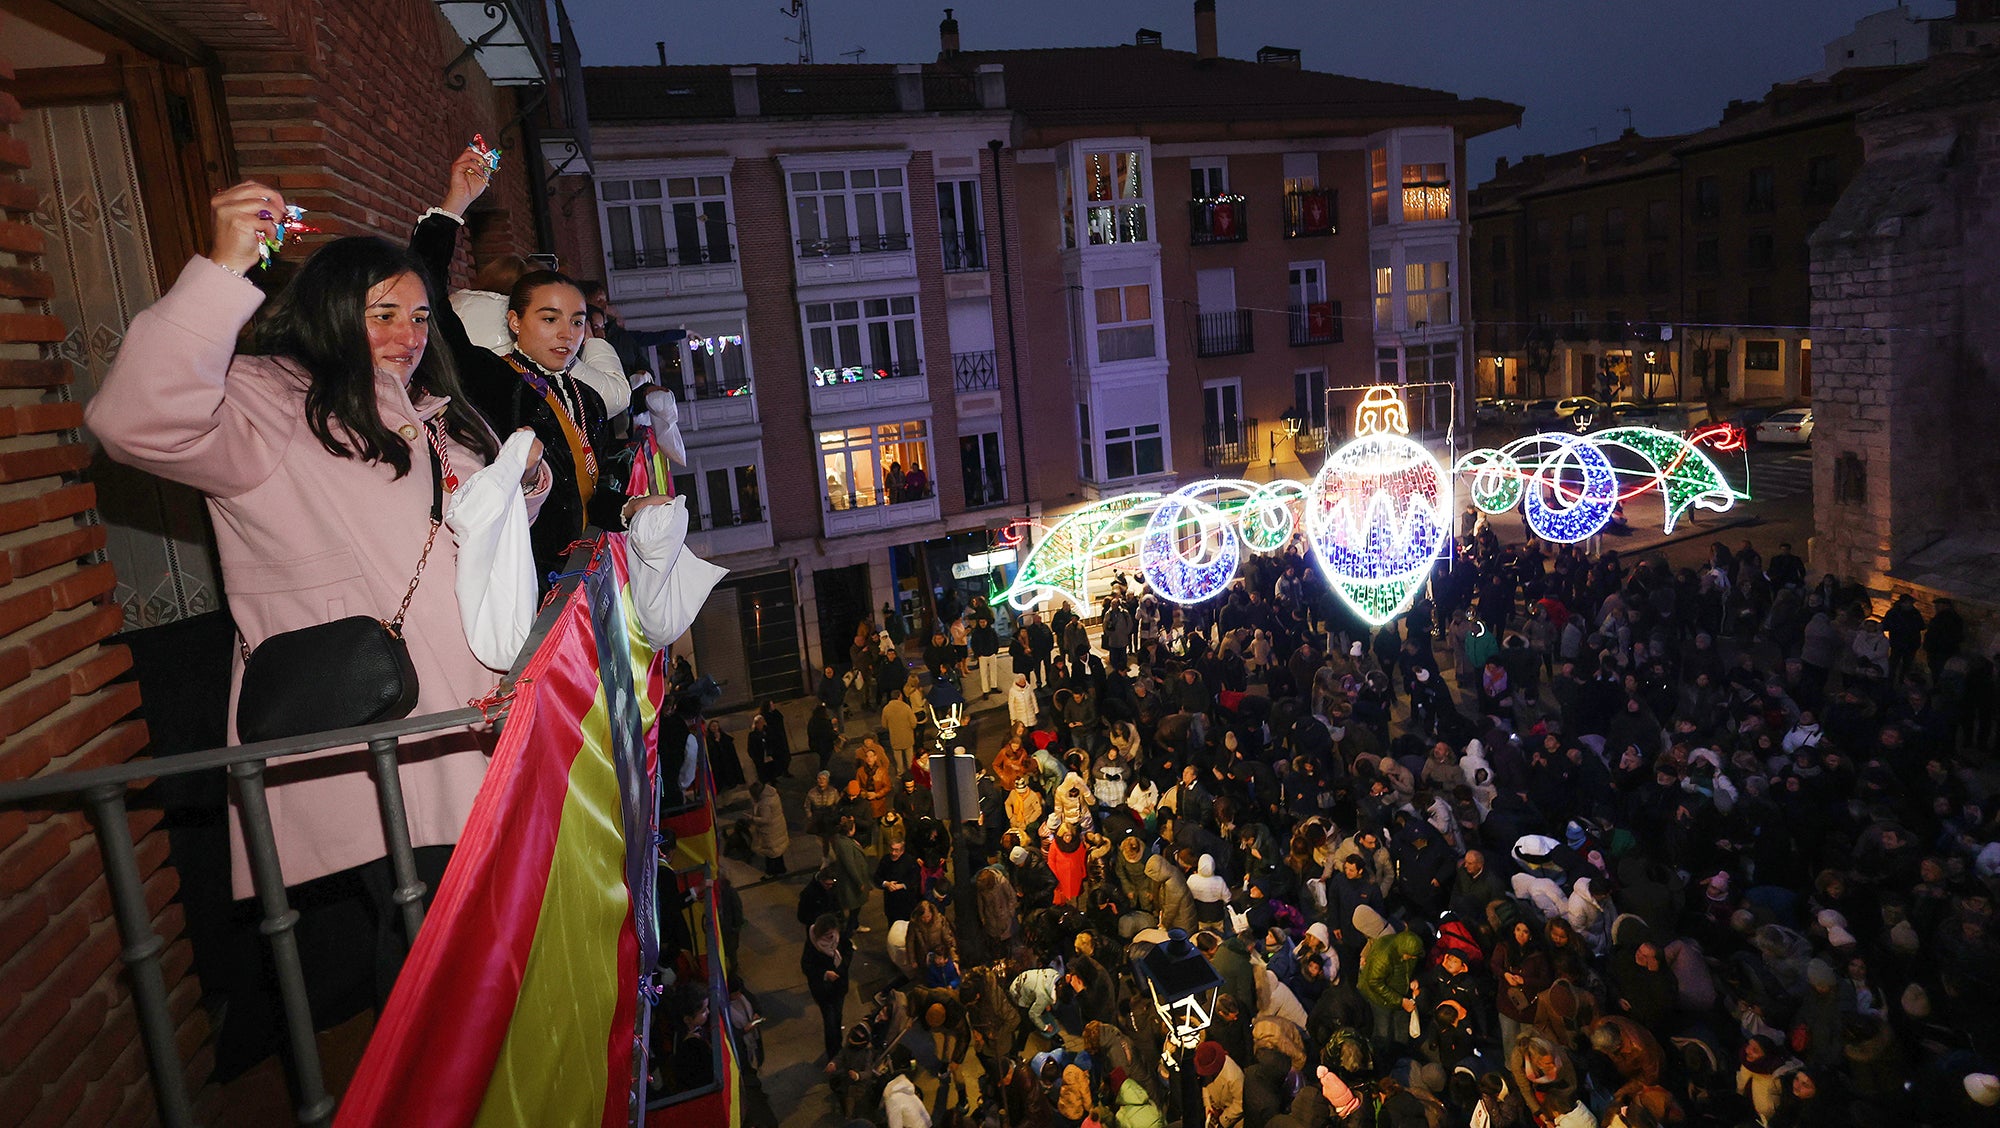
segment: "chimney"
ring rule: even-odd
[[[1216,0],[1194,0],[1194,15],[1196,38],[1196,55],[1199,60],[1211,60],[1218,56]]]
[[[895,80],[898,109],[903,112],[923,112],[925,105],[922,72],[922,64],[897,64]]]
[[[1509,170],[1509,160],[1504,155],[1496,158],[1495,173],[1495,177],[1503,176]]]
[[[1159,48],[1163,45],[1161,32],[1157,30],[1143,27],[1138,29],[1135,36],[1134,45],[1140,47]]]
[[[939,25],[940,43],[940,59],[949,59],[957,56],[961,49],[959,25],[953,14],[954,9],[946,7],[944,18]]]
[[[659,60],[659,65],[663,67],[667,65],[667,60],[664,41],[656,41],[656,48]]]
[[[729,69],[734,110],[737,117],[760,117],[761,109],[756,66],[734,66]]]

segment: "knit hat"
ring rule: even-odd
[[[1360,932],[1372,939],[1394,934],[1395,929],[1373,906],[1361,904],[1355,907],[1352,914],[1352,924]]]
[[[1016,846],[1010,851],[1009,858],[1012,865],[1021,866],[1028,864],[1030,857],[1029,851],[1024,846]]]
[[[1315,938],[1324,946],[1330,947],[1330,934],[1326,925],[1322,922],[1315,922],[1307,927],[1307,934]]]
[[[1962,1083],[1967,1096],[1977,1105],[1990,1108],[2000,1104],[2000,1077],[1985,1073],[1975,1073],[1964,1076]]]
[[[1582,849],[1586,841],[1586,833],[1578,822],[1572,820],[1565,826],[1565,842],[1572,849]]]
[[[1820,959],[1814,959],[1808,963],[1805,976],[1812,987],[1819,990],[1829,990],[1836,984],[1836,974],[1828,963]]]
[[[1345,1118],[1354,1114],[1359,1108],[1361,1102],[1337,1073],[1325,1066],[1320,1066],[1318,1070],[1319,1082],[1322,1094],[1338,1117]]]
[[[1211,1039],[1201,1043],[1196,1052],[1195,1065],[1197,1074],[1205,1080],[1212,1079],[1221,1072],[1228,1057],[1226,1050],[1219,1042]]]
[[[846,786],[846,794],[848,798],[858,798],[861,794],[861,787],[859,782],[851,779]]]

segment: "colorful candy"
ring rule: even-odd
[[[502,150],[495,148],[489,148],[483,140],[483,135],[476,133],[468,148],[484,162],[489,175],[498,172],[502,154]]]
[[[283,219],[275,224],[273,233],[260,241],[259,252],[262,265],[268,267],[273,257],[282,250],[286,236],[292,234],[317,233],[320,229],[303,223],[304,208],[294,205],[286,205]],[[267,213],[259,213],[262,218],[275,219]]]

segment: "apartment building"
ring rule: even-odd
[[[566,257],[581,274],[601,260],[614,304],[633,329],[687,329],[687,342],[655,351],[656,371],[681,395],[691,466],[676,484],[701,518],[693,546],[732,571],[691,632],[696,661],[740,700],[803,691],[806,671],[844,663],[856,622],[886,605],[912,629],[1009,581],[1015,553],[999,539],[1011,524],[1043,522],[1103,494],[1212,477],[1309,476],[1345,427],[1355,390],[1378,380],[1416,385],[1418,426],[1443,431],[1471,352],[1463,310],[1465,138],[1518,121],[1518,106],[1304,70],[1298,51],[1266,47],[1255,61],[1219,58],[1212,0],[1195,4],[1196,51],[1167,50],[1158,31],[1113,48],[963,51],[956,19],[941,24],[939,60],[923,65],[593,68],[586,74],[595,156],[590,177],[556,190],[594,203],[594,221],[573,224]]]
[[[1683,136],[1647,137],[1629,131],[1611,142],[1500,166],[1472,195],[1477,387],[1480,395],[1555,396],[1586,394],[1619,398],[1791,402],[1812,395],[1808,237],[1826,218],[1862,162],[1857,117],[1920,78],[1922,66],[1847,69],[1831,78],[1780,83],[1758,102],[1731,102],[1716,126]]]

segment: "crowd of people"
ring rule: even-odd
[[[843,780],[826,754],[802,819],[826,860],[800,894],[801,968],[824,1023],[824,1070],[845,1115],[901,1128],[945,1123],[1156,1128],[1173,1121],[1237,1128],[1942,1125],[2000,1124],[2000,989],[1993,919],[2000,840],[1988,770],[1995,740],[1993,655],[1945,599],[1925,614],[1900,595],[1876,619],[1870,594],[1829,575],[1812,584],[1798,555],[1716,544],[1703,568],[1500,539],[1474,529],[1401,618],[1372,630],[1335,599],[1310,561],[1290,549],[1255,561],[1213,602],[1178,608],[1121,574],[1089,622],[1068,606],[1021,617],[1006,647],[971,643],[997,616],[976,600],[923,676],[885,676],[865,625],[849,670],[826,669],[819,714],[886,706]],[[967,699],[1005,693],[1007,733],[978,772],[978,806],[962,875],[920,755],[924,698],[944,680]],[[1162,1025],[1131,964],[1184,934],[1223,980],[1204,1042],[1163,1056]],[[883,941],[897,974],[888,985],[854,983],[855,947]],[[785,812],[759,800],[763,847],[774,846]],[[878,893],[889,933],[873,938],[861,912]],[[1199,1081],[1200,1108],[1181,1108],[1184,1069]]]

